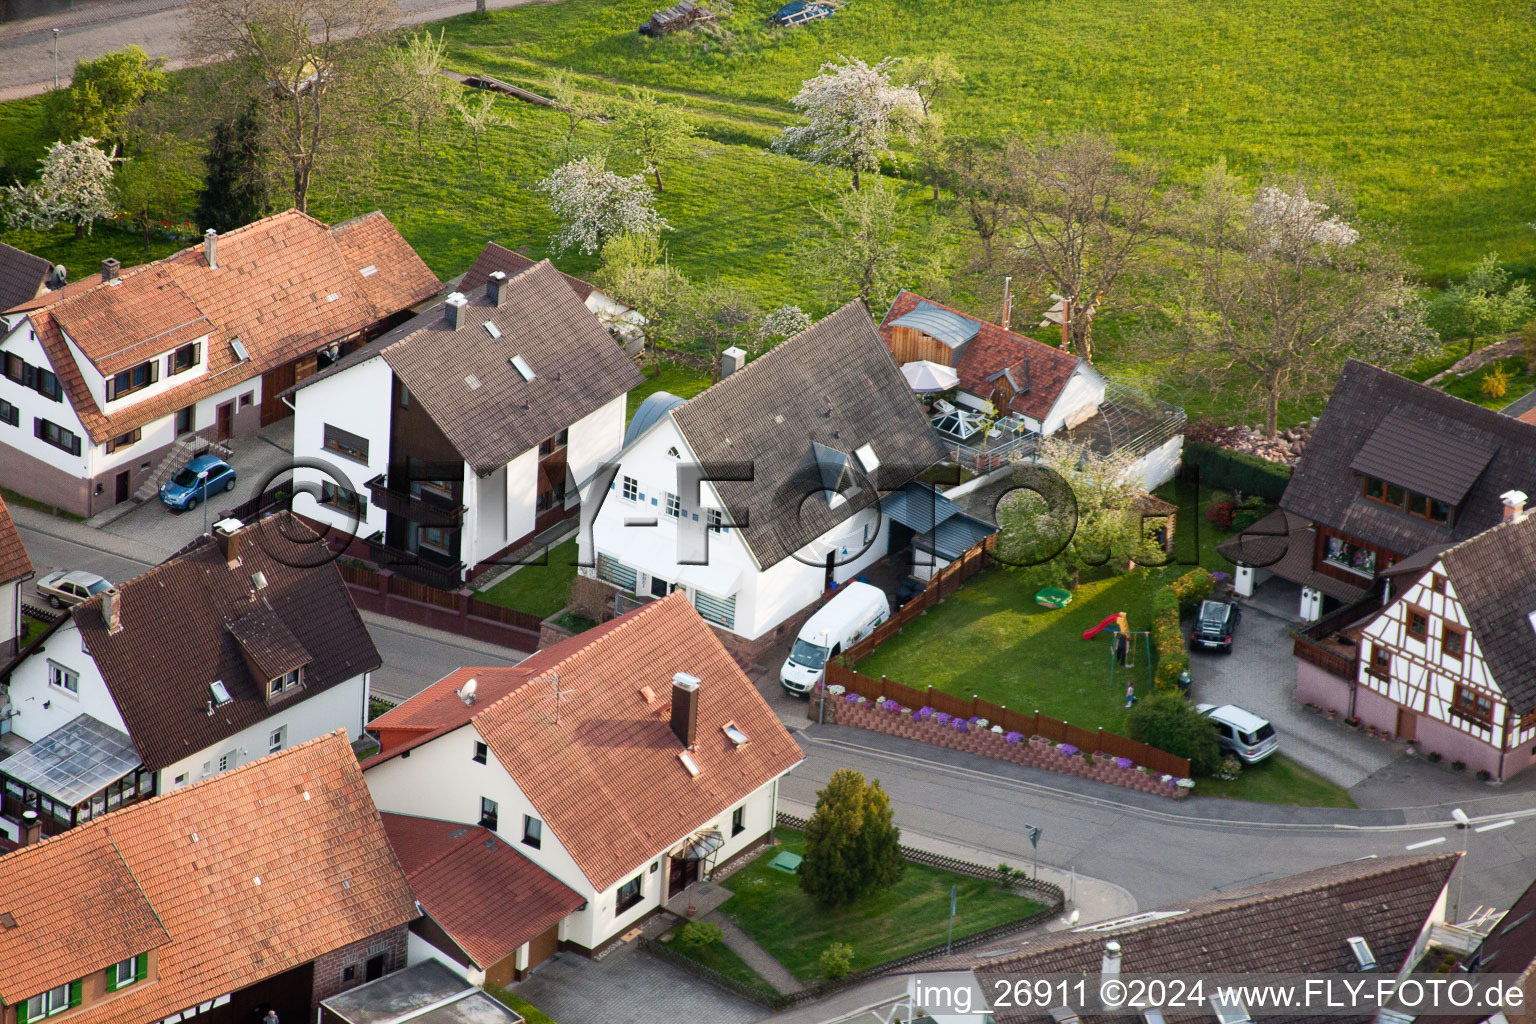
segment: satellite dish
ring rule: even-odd
[[[1076,926],[1080,918],[1080,909],[1073,909],[1068,917],[1067,922],[1069,926]]]
[[[466,705],[473,705],[475,701],[475,696],[477,689],[477,679],[472,677],[466,681],[464,685],[455,692]]]
[[[55,288],[61,287],[67,282],[68,276],[68,272],[66,266],[62,264],[57,264],[52,267],[50,278],[50,285]]]

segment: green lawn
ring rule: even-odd
[[[1277,753],[1257,765],[1244,767],[1236,780],[1226,781],[1213,778],[1198,778],[1194,795],[1285,805],[1352,808],[1356,806],[1347,791],[1287,757]]]
[[[1185,569],[1198,565],[1212,572],[1223,572],[1231,576],[1235,568],[1234,563],[1216,551],[1217,547],[1233,536],[1235,532],[1222,533],[1205,517],[1210,499],[1210,489],[1181,478],[1176,478],[1154,491],[1157,496],[1178,506],[1174,534],[1173,563]]]
[[[29,615],[23,615],[21,621],[22,630],[19,642],[22,648],[27,647],[49,628],[50,624]]]
[[[684,399],[691,398],[709,386],[711,382],[710,375],[685,364],[663,362],[655,373],[648,364],[644,369],[646,380],[628,393],[627,417],[632,417],[645,398],[658,391],[665,391]]]
[[[796,876],[767,866],[769,861],[784,849],[803,854],[804,833],[781,828],[776,831],[784,846],[772,848],[721,884],[735,893],[720,909],[794,975],[806,982],[819,980],[818,957],[831,942],[847,942],[854,950],[854,971],[932,947],[945,941],[951,886],[958,886],[958,911],[953,935],[957,939],[1028,916],[1042,909],[1041,905],[986,881],[909,863],[900,881],[888,890],[870,895],[852,906],[825,911],[800,889]]]
[[[542,563],[525,565],[489,589],[475,594],[476,599],[546,618],[565,607],[571,582],[576,577],[578,550],[577,540],[573,538],[551,549]]]
[[[524,1018],[525,1024],[558,1024],[555,1020],[509,990],[491,987],[488,990],[492,996],[514,1010]]]
[[[999,567],[984,571],[858,664],[858,671],[875,679],[883,675],[918,689],[928,685],[965,698],[974,695],[1025,713],[1037,711],[1087,729],[1102,728],[1123,734],[1125,686],[1133,675],[1140,695],[1150,693],[1150,674],[1145,650],[1137,647],[1133,669],[1117,668],[1112,683],[1108,630],[1085,642],[1080,634],[1116,612],[1127,612],[1132,631],[1150,628],[1152,593],[1182,572],[1177,568],[1146,570],[1080,584],[1069,607],[1056,612],[1037,605],[1024,589],[1021,575]]]
[[[1536,374],[1531,373],[1524,357],[1515,357],[1501,360],[1466,375],[1449,378],[1438,385],[1441,390],[1472,403],[1494,410],[1501,409],[1536,387]],[[1503,396],[1494,398],[1484,395],[1481,390],[1483,377],[1497,367],[1513,375]]]
[[[675,940],[669,940],[664,943],[676,952],[736,981],[771,994],[779,994],[776,989],[755,972],[741,957],[721,942],[712,944],[701,949],[685,948],[676,944]]]

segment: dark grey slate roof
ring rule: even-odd
[[[946,455],[923,410],[861,305],[853,301],[675,409],[671,414],[703,467],[752,467],[750,480],[722,480],[713,483],[742,535],[760,567],[774,565],[853,514],[878,502],[880,494],[899,488]],[[862,485],[834,509],[815,497],[822,489],[821,464],[814,455],[813,442],[847,454],[871,444],[880,464],[871,475],[857,469]]]
[[[510,278],[536,265],[537,261],[493,242],[487,242],[483,250],[458,284],[458,290],[467,295],[484,288],[490,273],[500,270]],[[573,291],[583,302],[596,289],[592,284],[567,274],[561,274]]]
[[[639,384],[644,376],[558,272],[546,260],[507,280],[501,306],[492,306],[482,287],[467,295],[458,330],[449,328],[441,302],[325,371],[325,375],[377,355],[381,355],[465,460],[481,475],[489,473]],[[520,356],[535,375],[528,381],[509,361]],[[319,373],[304,381],[305,385],[324,378]],[[498,337],[485,324],[494,324]]]
[[[1495,447],[1469,438],[1447,436],[1432,424],[1423,422],[1411,407],[1392,411],[1380,423],[1359,450],[1351,464],[1351,469],[1366,475],[1383,479],[1451,505],[1458,504],[1494,455]]]
[[[1536,607],[1536,513],[1505,522],[1444,552],[1441,557],[1456,596],[1465,611],[1470,629],[1492,675],[1512,709],[1521,716],[1536,708],[1536,629],[1528,618]]]
[[[942,495],[935,487],[922,481],[915,480],[883,497],[881,501],[881,509],[887,517],[919,533],[925,533],[963,511],[959,505]]]
[[[942,342],[951,349],[958,348],[976,336],[982,327],[979,322],[921,299],[912,311],[890,322],[890,326],[908,327],[919,331]]]
[[[48,260],[0,242],[0,312],[34,298],[47,281],[53,266]]]
[[[1280,503],[1287,511],[1406,556],[1432,545],[1458,542],[1482,532],[1502,519],[1503,507],[1499,495],[1513,489],[1536,494],[1536,426],[1492,411],[1356,360],[1347,362]],[[1393,510],[1362,497],[1360,478],[1353,465],[1384,423],[1384,416],[1393,423],[1412,424],[1420,449],[1400,452],[1395,467],[1382,467],[1386,480],[1407,485],[1402,476],[1426,477],[1425,464],[1444,465],[1445,452],[1493,452],[1467,489],[1449,529]]]
[[[914,546],[925,551],[930,551],[942,558],[953,561],[959,558],[967,551],[999,530],[994,525],[962,512],[944,520],[935,528],[914,538]]]

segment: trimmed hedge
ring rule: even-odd
[[[1241,491],[1245,494],[1256,494],[1272,502],[1279,502],[1291,477],[1291,467],[1267,461],[1251,455],[1235,452],[1205,443],[1186,441],[1183,448],[1183,467],[1186,474],[1197,470],[1200,481],[1208,487]]]
[[[1196,568],[1171,582],[1152,595],[1153,620],[1151,631],[1157,662],[1154,678],[1154,687],[1160,690],[1175,688],[1180,675],[1189,667],[1189,657],[1180,623],[1180,614],[1195,607],[1209,595],[1213,585],[1211,574],[1203,568]]]
[[[1188,612],[1196,607],[1209,596],[1214,584],[1211,574],[1202,567],[1198,567],[1169,583],[1167,589],[1171,591],[1178,604],[1179,613]]]

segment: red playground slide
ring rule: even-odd
[[[1119,616],[1119,612],[1109,616],[1100,623],[1084,632],[1082,636],[1084,640],[1089,640],[1106,628],[1115,624]]]

